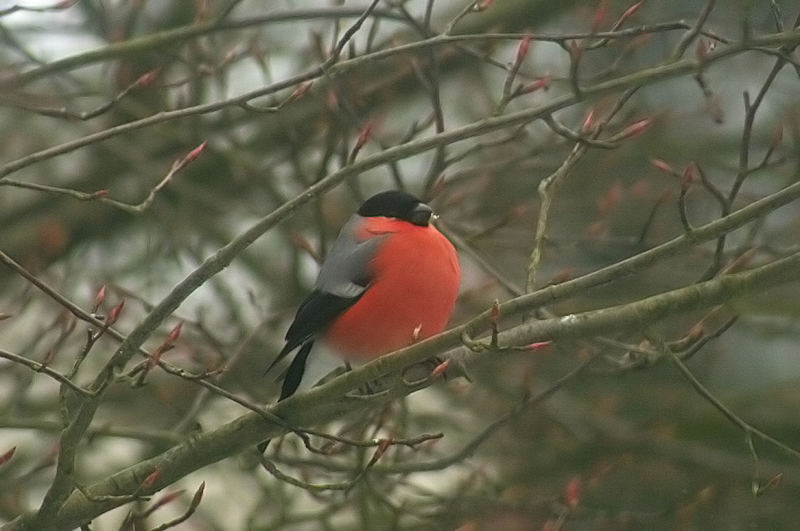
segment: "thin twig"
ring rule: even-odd
[[[543,119],[553,132],[571,141],[602,149],[615,149],[619,147],[619,144],[597,139],[574,131],[569,128],[560,122],[552,115],[549,115],[543,118]]]
[[[226,100],[168,111],[110,128],[30,154],[0,166],[0,182],[8,175],[35,163],[68,153],[85,146],[135,130],[172,120],[214,112],[283,90],[324,75],[339,74],[369,62],[427,47],[468,40],[487,40],[494,37],[485,35],[472,36],[440,36],[360,56],[351,60],[341,61],[326,70],[322,65],[307,72],[257,90]],[[594,96],[677,76],[694,70],[696,62],[686,59],[666,65],[655,67],[582,88],[583,96]],[[787,32],[754,38],[746,42],[733,43],[726,47],[721,47],[708,55],[704,64],[710,64],[715,61],[763,46],[787,43],[800,43],[800,28]],[[571,96],[563,96],[553,100],[550,104],[487,120],[502,123],[502,127],[531,120],[565,107],[576,100]],[[454,135],[463,139],[465,130],[474,126],[469,126],[447,132],[440,136]],[[431,147],[435,147],[442,142],[435,141]],[[508,36],[496,35],[506,41]],[[440,139],[439,135],[431,138]]]
[[[7,351],[0,349],[0,358],[7,359],[17,364],[25,366],[37,372],[42,373],[67,386],[79,395],[83,397],[91,397],[95,394],[79,386],[63,374],[50,368],[44,364]]]
[[[578,141],[571,151],[558,168],[539,183],[538,192],[540,199],[540,207],[537,221],[533,245],[528,261],[526,281],[526,292],[533,292],[536,282],[536,273],[541,260],[546,233],[549,221],[549,211],[555,194],[567,176],[586,153],[591,144]],[[596,140],[608,124],[640,87],[633,87],[623,93],[603,121],[596,125],[589,136],[590,140]]]
[[[202,482],[193,496],[189,506],[183,514],[152,529],[152,531],[166,531],[167,529],[175,527],[189,519],[194,514],[202,499],[205,487],[205,482]]]
[[[380,0],[372,0],[371,4],[370,4],[350,27],[346,31],[337,44],[331,55],[334,61],[338,59],[341,52],[347,44],[358,31],[366,20],[373,12],[376,8]]]
[[[40,13],[54,11],[59,11],[67,9],[77,4],[79,0],[68,0],[64,1],[62,0],[50,5],[41,6],[37,7],[15,4],[7,8],[0,9],[0,17],[12,14],[16,12],[25,12]]]
[[[748,436],[754,436],[777,447],[796,458],[800,458],[800,450],[795,449],[778,440],[755,427],[744,420],[729,408],[703,385],[694,375],[677,355],[663,343],[663,340],[657,340],[656,342],[662,352],[668,356],[682,374],[697,392],[714,407],[719,411],[732,423],[738,427]]]
[[[83,201],[98,201],[109,205],[132,214],[141,214],[151,206],[158,192],[164,188],[180,170],[184,168],[196,157],[206,144],[205,142],[183,158],[175,161],[169,171],[148,193],[139,203],[131,204],[109,198],[107,189],[91,193],[87,193],[67,188],[41,184],[25,182],[9,179],[0,179],[0,186],[9,186],[46,192],[70,196]]]
[[[573,380],[597,358],[594,356],[590,356],[584,360],[576,367],[558,379],[541,392],[523,398],[515,407],[486,426],[472,439],[457,452],[444,458],[422,462],[398,463],[391,467],[391,473],[403,473],[425,471],[441,470],[457,463],[461,463],[474,454],[477,449],[496,432],[509,422],[531,408],[539,405]]]
[[[742,273],[738,273],[653,296],[636,302],[601,310],[596,310],[577,315],[522,324],[499,335],[503,344],[516,344],[539,340],[544,337],[553,339],[596,335],[597,331],[646,326],[655,320],[674,314],[683,314],[699,305],[717,305],[732,298],[796,279],[800,271],[800,253]],[[157,470],[159,474],[147,491],[155,490],[174,481],[192,471],[239,451],[279,432],[278,428],[265,426],[260,415],[249,413],[211,432],[195,436],[192,440],[169,451],[169,458],[163,455],[146,460],[91,487],[91,492],[98,496],[139,488],[141,479],[131,483],[132,478],[148,477]],[[273,407],[274,413],[289,416],[295,423],[312,424],[354,410],[355,402],[342,403],[338,397],[370,381],[426,359],[456,342],[466,324],[397,352],[380,358],[309,391],[292,397]],[[86,504],[82,496],[59,504],[58,527],[70,527],[75,520],[86,521],[118,504],[112,501],[107,504]],[[386,396],[386,400],[411,393],[416,389],[402,386]],[[71,424],[64,433],[68,438],[73,428]],[[85,414],[79,410],[75,418],[82,419]],[[30,523],[32,516],[26,515],[23,521]]]
[[[671,56],[671,60],[674,61],[681,59],[686,50],[700,33],[714,7],[716,0],[708,0],[696,21],[693,25],[690,30],[686,32],[677,45]]]
[[[259,221],[209,258],[197,269],[182,281],[149,313],[138,327],[130,334],[95,380],[92,390],[104,389],[115,368],[124,365],[139,348],[144,340],[170,315],[185,298],[212,276],[220,271],[262,234],[300,205],[331,188],[349,176],[360,172],[397,157],[405,157],[441,144],[446,138],[448,142],[474,135],[475,126],[468,126],[386,150],[376,155],[364,158],[325,178],[308,189],[305,194],[283,205]],[[574,96],[565,96],[544,108],[522,111],[505,116],[488,119],[479,124],[479,131],[494,129],[519,123],[546,114],[574,100]],[[82,404],[73,421],[65,432],[64,439],[76,444],[91,421],[100,401],[92,400]],[[54,509],[70,492],[64,488],[68,480],[65,472],[57,473],[56,480],[41,507],[49,510],[42,513],[42,522],[48,522],[54,515]],[[623,78],[589,87],[584,90],[598,93],[612,90],[622,84],[621,80],[642,82],[640,75],[629,79]],[[661,68],[658,79],[668,72],[688,70],[693,66],[690,62],[680,61]],[[717,51],[708,56],[709,60],[732,53],[736,46]],[[73,452],[65,452],[60,456],[67,461],[75,457]],[[69,466],[66,462],[61,469],[68,470]]]

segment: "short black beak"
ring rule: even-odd
[[[409,214],[409,221],[414,224],[420,226],[426,226],[428,225],[433,213],[431,208],[427,204],[423,203],[419,203],[418,205],[413,208]]]

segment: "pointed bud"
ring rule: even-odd
[[[592,33],[596,33],[606,20],[607,14],[608,9],[607,0],[600,0],[596,9],[593,17],[591,29]]]
[[[776,473],[773,477],[769,479],[767,483],[760,487],[758,494],[763,494],[768,491],[773,490],[779,487],[782,483],[783,473]]]
[[[374,453],[366,465],[366,469],[372,467],[384,454],[388,448],[392,445],[393,441],[390,439],[382,438],[377,441],[378,444]]]
[[[171,344],[175,343],[179,337],[181,333],[182,327],[183,322],[181,322],[171,330],[168,335],[165,342]]]
[[[0,456],[0,465],[2,465],[6,463],[12,459],[14,455],[16,450],[16,446],[12,447],[12,448],[1,455]]]
[[[702,338],[705,334],[705,327],[703,323],[699,323],[691,327],[686,337],[687,342],[691,345],[695,343]]]
[[[110,311],[108,316],[106,320],[106,325],[110,326],[117,322],[122,311],[125,303],[123,298],[120,303],[119,303]]]
[[[153,512],[157,509],[170,503],[185,493],[185,489],[181,489],[176,491],[170,492],[162,496],[151,506],[147,510],[147,514],[151,514]]]
[[[194,511],[199,505],[202,500],[204,492],[205,486],[205,482],[203,481],[193,496],[189,509],[190,511]]]
[[[143,74],[136,80],[134,84],[136,88],[146,88],[153,84],[157,77],[158,77],[159,71],[157,68],[156,70],[152,70]]]
[[[570,41],[570,46],[569,51],[572,62],[578,62],[581,58],[583,54],[583,48],[577,40]]]
[[[338,108],[338,96],[334,90],[329,90],[327,96],[327,106],[329,110],[334,111]]]
[[[181,322],[171,330],[161,345],[154,350],[147,359],[146,364],[146,370],[148,371],[159,363],[162,355],[173,348],[175,341],[179,338],[183,323]]]
[[[197,158],[207,145],[207,141],[205,141],[188,153],[184,158],[182,162],[185,164],[187,164],[193,161]]]
[[[373,119],[366,122],[360,131],[353,148],[352,149],[349,156],[349,160],[352,162],[355,158],[363,146],[369,141],[373,134],[374,129],[376,126],[377,121]]]
[[[43,367],[48,367],[55,357],[56,353],[56,349],[50,349],[42,360],[41,363]]]
[[[156,469],[144,479],[140,487],[149,487],[153,485],[159,477],[161,473],[160,469]]]
[[[619,20],[619,25],[635,14],[644,2],[644,0],[640,0],[640,1],[634,4],[625,11]]]
[[[536,342],[529,344],[525,346],[525,350],[532,351],[544,349],[552,344],[552,341],[543,341],[541,342]]]
[[[622,131],[613,138],[616,140],[620,140],[638,135],[642,133],[650,127],[652,123],[652,119],[646,118],[633,123],[628,126]]]
[[[695,179],[695,167],[693,162],[686,167],[681,177],[681,186],[682,190],[687,190],[692,184]]]
[[[498,326],[500,313],[499,300],[495,299],[492,304],[490,318],[490,323],[493,328],[495,328]]]
[[[564,500],[569,509],[573,510],[577,508],[579,504],[582,493],[583,487],[581,479],[578,476],[571,478],[567,485],[564,492]]]
[[[488,8],[493,2],[493,0],[476,0],[471,11],[478,12],[482,11]]]
[[[568,268],[558,271],[552,278],[549,284],[559,284],[571,279],[575,277],[577,271],[573,268]]]
[[[391,439],[384,438],[380,439],[374,455],[372,460],[376,461],[382,457],[391,445],[392,443]]]
[[[158,365],[163,354],[173,348],[171,344],[163,343],[153,351],[147,359],[143,367],[144,373],[142,374],[142,378],[154,367]]]
[[[368,120],[365,124],[360,131],[355,145],[353,149],[356,151],[360,150],[367,142],[371,138],[375,124],[374,120]]]
[[[312,82],[307,82],[299,85],[295,89],[290,95],[287,101],[291,102],[301,98],[303,96],[310,90],[312,86]]]
[[[552,79],[550,75],[546,75],[548,76],[541,77],[531,82],[524,85],[521,85],[517,92],[520,94],[525,94],[537,91],[538,90],[548,90],[552,83]]]
[[[526,35],[520,42],[517,51],[516,62],[520,63],[523,61],[529,50],[530,45],[531,41],[531,35]]]
[[[96,294],[92,308],[92,313],[96,312],[102,304],[105,299],[106,289],[106,285],[102,285]]]
[[[8,319],[12,317],[12,314],[3,312],[0,312],[0,321],[2,321]]]
[[[88,198],[90,200],[98,199],[102,197],[108,196],[110,192],[108,189],[102,189],[92,193]]]
[[[665,161],[657,158],[653,158],[649,160],[651,165],[664,172],[673,175],[679,175],[677,171],[669,164]]]
[[[587,113],[585,117],[581,127],[581,131],[586,132],[590,130],[594,127],[594,109],[590,108]]]
[[[451,362],[451,359],[447,359],[437,365],[431,372],[431,377],[436,378],[440,376],[445,373]]]

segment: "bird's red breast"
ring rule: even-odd
[[[358,232],[358,238],[363,240],[376,237],[385,238],[370,264],[372,279],[363,296],[332,323],[324,333],[325,341],[344,358],[354,360],[368,360],[404,347],[441,332],[446,326],[455,305],[460,281],[460,270],[456,252],[451,243],[432,225],[420,226],[408,222],[386,217],[368,217]]]

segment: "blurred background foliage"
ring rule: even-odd
[[[400,468],[453,455],[485,428],[594,354],[598,359],[539,407],[521,408],[471,453],[432,471],[402,473],[376,469],[349,491],[307,492],[233,458],[194,473],[170,490],[187,489],[181,499],[123,525],[130,505],[99,518],[94,529],[146,529],[183,512],[199,482],[206,481],[205,499],[182,529],[645,529],[791,529],[799,518],[800,462],[758,441],[755,467],[743,433],[700,397],[666,359],[629,370],[618,366],[643,339],[640,329],[615,335],[617,348],[593,341],[560,343],[542,351],[480,355],[467,364],[474,382],[454,378],[370,414],[326,427],[362,439],[381,433],[400,437],[442,431],[445,439],[417,449],[392,448],[381,464]],[[26,165],[0,183],[0,249],[87,311],[101,285],[108,286],[103,311],[126,299],[118,329],[128,331],[182,278],[243,229],[348,162],[358,137],[368,131],[359,159],[414,138],[542,104],[571,92],[570,53],[557,43],[534,40],[519,67],[518,83],[546,79],[550,85],[497,106],[521,39],[472,40],[396,54],[249,101],[129,130]],[[366,8],[365,2],[81,0],[39,10],[0,8],[0,164],[160,113],[220,102],[314,69],[327,58],[333,44]],[[275,354],[295,307],[311,287],[318,260],[362,197],[398,185],[432,200],[447,233],[462,242],[463,287],[454,322],[462,322],[523,288],[540,205],[537,186],[562,163],[574,144],[539,121],[470,138],[358,174],[284,220],[192,295],[147,346],[154,349],[177,322],[185,322],[181,340],[165,359],[195,373],[225,367],[217,383],[260,404],[274,399],[277,385],[262,371]],[[702,72],[702,84],[689,72],[637,90],[609,127],[615,132],[646,118],[650,127],[612,149],[591,149],[569,174],[555,197],[537,284],[556,282],[604,267],[682,233],[678,202],[683,170],[695,162],[726,196],[739,170],[747,90],[752,101],[770,74],[776,57],[751,51],[716,62]],[[654,324],[669,339],[681,338],[701,318],[710,332],[736,314],[740,319],[688,362],[695,375],[738,414],[789,445],[800,446],[796,412],[800,401],[796,286],[786,286],[743,301]],[[81,450],[79,474],[87,483],[161,451],[198,430],[207,430],[235,418],[244,409],[185,380],[154,370],[143,387],[113,384]],[[0,360],[0,453],[16,446],[15,457],[0,468],[0,522],[37,506],[52,475],[60,425],[57,383],[16,364]],[[0,267],[0,347],[67,372],[85,339],[86,326],[11,270]],[[756,115],[749,152],[753,171],[733,205],[735,209],[796,180],[800,141],[797,55],[792,63],[778,72]],[[452,34],[529,33],[559,35],[608,30],[632,2],[506,0],[463,17]],[[626,302],[698,281],[714,262],[715,243],[700,244],[637,273],[554,304],[549,310],[561,315]],[[343,51],[342,60],[441,33],[467,2],[436,0],[429,27],[423,23],[428,1],[382,2]],[[610,40],[607,46],[583,51],[578,77],[587,85],[664,64],[687,30],[677,28]],[[776,33],[776,18],[789,29],[798,13],[795,1],[720,2],[703,27],[722,40]],[[729,236],[725,263],[752,249],[752,265],[796,250],[800,210],[792,204]],[[371,450],[336,448],[333,456],[311,455],[289,435],[278,448],[275,462],[288,473],[315,482],[342,480],[371,456]],[[652,0],[642,3],[622,28],[697,21],[705,2]],[[590,111],[602,117],[620,96],[618,92],[581,101],[554,114],[562,124],[578,131]],[[139,204],[177,161],[205,141],[203,152],[159,191],[149,208],[135,215],[98,197]],[[695,181],[685,197],[691,222],[698,226],[721,215],[716,198]],[[75,380],[88,382],[117,345],[103,337]],[[9,179],[99,195],[89,200],[11,185]],[[688,48],[686,57],[705,53],[716,41],[706,34]],[[106,111],[84,120],[80,116],[114,101]],[[754,476],[765,491],[760,497],[750,492]],[[506,279],[505,286],[475,255]]]

